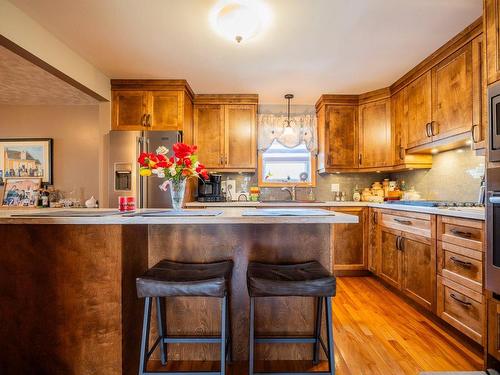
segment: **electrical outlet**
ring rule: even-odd
[[[339,184],[331,184],[331,192],[338,192],[340,191],[340,187]]]

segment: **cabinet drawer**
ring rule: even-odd
[[[483,295],[460,285],[444,277],[438,276],[438,290],[437,313],[441,318],[478,343],[482,344],[484,310],[484,304]]]
[[[471,220],[439,216],[438,219],[438,239],[442,241],[480,251],[484,251],[484,222],[476,220]]]
[[[381,216],[381,225],[385,226],[385,227],[427,237],[431,237],[432,231],[431,219],[430,215],[424,214],[402,212],[384,211]]]
[[[440,241],[438,241],[438,252],[439,256],[438,267],[438,271],[442,276],[479,293],[482,293],[483,268],[483,253],[481,252]]]

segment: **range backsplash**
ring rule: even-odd
[[[405,180],[407,187],[414,187],[421,195],[423,199],[436,200],[477,201],[481,178],[484,173],[484,156],[476,156],[474,151],[467,148],[463,148],[434,155],[433,160],[433,168],[428,170],[416,170],[391,174],[377,173],[357,173],[323,174],[317,176],[317,187],[313,189],[314,198],[318,200],[332,200],[331,184],[339,184],[339,190],[346,192],[347,200],[352,200],[352,194],[356,186],[361,189],[369,186],[375,181],[381,181],[385,178]],[[267,200],[272,199],[288,199],[289,195],[287,191],[282,191],[278,188],[261,188],[261,199]],[[257,174],[239,174],[229,173],[224,175],[223,180],[229,179],[236,181],[236,189],[240,192],[241,182],[244,176],[251,176],[250,186],[257,186]],[[298,188],[297,193],[297,199],[308,199],[310,188]]]

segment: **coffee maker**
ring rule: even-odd
[[[221,184],[222,179],[222,175],[218,174],[209,174],[209,180],[203,181],[200,180],[198,183],[198,193],[197,200],[200,202],[221,202],[226,201],[222,193]]]

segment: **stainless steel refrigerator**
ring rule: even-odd
[[[109,135],[109,163],[108,167],[109,183],[109,207],[114,208],[118,207],[118,196],[136,196],[136,204],[138,208],[166,208],[171,207],[170,193],[159,190],[159,185],[164,181],[154,176],[145,178],[140,176],[137,160],[141,152],[153,152],[160,146],[165,146],[170,150],[169,155],[171,155],[173,143],[182,141],[182,133],[174,131],[111,131]]]

